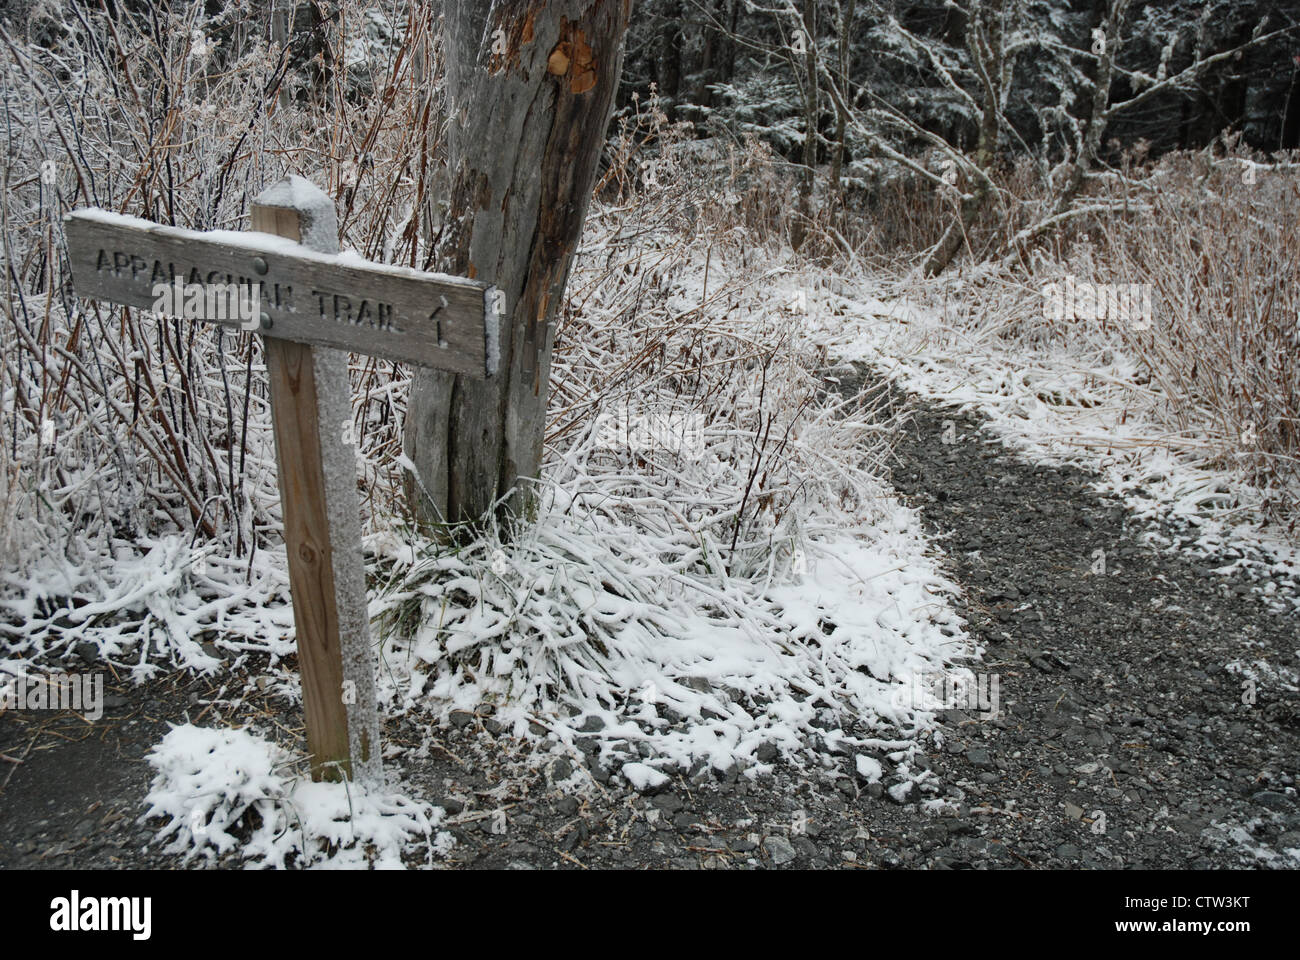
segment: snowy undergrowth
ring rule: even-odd
[[[599,210],[570,283],[571,302],[555,353],[546,459],[536,521],[503,545],[491,536],[454,550],[434,547],[382,514],[369,513],[366,545],[379,590],[372,603],[385,710],[436,716],[490,702],[521,737],[540,727],[554,733],[557,752],[575,749],[577,732],[599,720],[602,759],[639,783],[701,763],[763,770],[764,744],[791,758],[858,747],[888,761],[900,782],[911,782],[909,760],[933,718],[929,708],[897,694],[978,654],[945,600],[950,591],[912,514],[878,481],[895,421],[891,413],[828,394],[820,371],[826,355],[805,337],[811,308],[793,294],[812,281],[799,261],[746,250],[745,243],[664,232],[627,244],[637,225]],[[178,534],[123,542],[106,533],[72,553],[58,552],[46,527],[37,549],[7,571],[3,607],[16,667],[90,643],[100,657],[141,679],[164,666],[205,671],[238,668],[247,654],[288,655],[294,640],[281,547],[233,559]],[[376,504],[398,496],[398,462],[375,462],[374,448],[361,448],[362,465]],[[297,700],[292,675],[282,675],[278,693]]]
[[[5,638],[4,670],[21,671],[42,659],[76,654],[117,667],[119,673],[143,680],[167,666],[208,673],[221,669],[237,669],[248,654],[268,654],[272,661],[294,651],[293,620],[288,595],[283,549],[259,551],[251,558],[231,558],[192,545],[188,537],[173,535],[129,541],[110,540],[66,553],[45,549],[49,539],[34,535],[23,561],[0,572],[0,632]]]
[[[776,243],[791,194],[773,166],[755,155],[700,158],[655,126],[657,186],[646,191],[640,132],[628,136],[593,205],[555,336],[544,469],[536,522],[502,546],[488,538],[453,551],[438,550],[401,528],[401,427],[407,379],[390,364],[361,361],[353,366],[366,543],[380,592],[371,605],[388,709],[446,712],[491,700],[520,732],[551,728],[564,749],[598,716],[607,761],[641,761],[651,769],[755,761],[766,744],[793,756],[854,741],[897,764],[900,775],[931,717],[923,705],[899,705],[898,690],[976,654],[943,597],[950,588],[928,552],[917,520],[880,483],[895,417],[826,393],[825,351],[807,340],[808,303],[788,295],[808,266]],[[0,613],[15,668],[83,652],[81,645],[140,680],[161,667],[211,671],[235,668],[250,654],[287,655],[294,639],[277,530],[280,518],[261,354],[253,341],[204,330],[174,348],[173,330],[138,311],[104,311],[35,287],[24,303],[32,319],[50,312],[57,330],[90,323],[99,335],[78,341],[80,353],[45,349],[35,320],[14,333],[41,365],[16,364],[6,399],[52,396],[72,369],[78,404],[27,417],[0,458],[2,534],[27,548],[6,563]],[[375,244],[407,222],[376,206],[342,241],[374,259],[422,261],[426,250]],[[23,197],[55,225],[69,198],[30,191]],[[186,214],[177,221],[193,227],[239,225],[245,211],[231,201],[218,220]],[[295,698],[291,675],[278,692]]]
[[[953,586],[940,572],[915,516],[877,480],[895,422],[889,413],[824,393],[821,350],[807,341],[804,305],[787,293],[804,267],[716,241],[645,241],[626,251],[616,226],[605,230],[598,216],[569,284],[574,308],[557,344],[547,455],[536,520],[503,543],[491,536],[459,550],[414,542],[406,530],[370,538],[388,583],[371,608],[384,636],[381,672],[391,709],[473,710],[484,701],[521,738],[540,727],[553,734],[554,751],[574,750],[580,732],[597,740],[600,760],[640,784],[699,764],[761,772],[775,751],[793,759],[858,748],[890,757],[900,778],[933,714],[897,695],[902,686],[978,655],[945,600]]]
[[[1268,508],[1287,498],[1250,481],[1243,454],[1236,468],[1235,437],[1219,436],[1210,428],[1175,429],[1170,423],[1170,399],[1127,351],[1121,332],[1098,321],[1053,322],[1041,319],[1041,292],[991,276],[976,276],[916,285],[915,281],[864,278],[809,286],[817,338],[835,357],[872,365],[908,391],[958,410],[979,412],[992,436],[1036,462],[1076,465],[1099,473],[1096,489],[1122,498],[1139,517],[1167,522],[1166,529],[1185,530],[1176,543],[1224,566],[1247,566],[1269,596],[1272,580],[1300,578],[1300,553],[1277,524],[1264,523]],[[1300,598],[1277,599],[1288,609],[1300,609]],[[1173,544],[1154,529],[1148,536],[1153,543]],[[956,443],[979,443],[977,438],[960,436]]]
[[[279,746],[245,729],[210,729],[187,724],[173,727],[146,758],[155,772],[141,821],[162,819],[157,838],[167,853],[183,855],[186,863],[196,858],[215,863],[231,855],[250,868],[402,868],[404,855],[422,852],[430,863],[436,851],[445,851],[455,841],[445,832],[435,833],[444,811],[385,788],[369,788],[357,783],[316,783],[290,769],[299,764]]]
[[[415,89],[386,73],[385,59],[357,63],[358,41],[393,50],[391,29],[365,4],[347,3],[337,10],[334,60],[347,61],[355,96],[327,107],[269,95],[262,81],[284,67],[283,52],[232,7],[207,12],[201,4],[183,4],[144,16],[116,5],[61,18],[59,3],[16,16],[0,52],[8,130],[3,217],[9,313],[0,330],[0,632],[6,667],[17,673],[39,659],[79,653],[141,678],[163,665],[212,671],[258,652],[275,658],[292,650],[274,449],[261,337],[217,325],[179,323],[73,295],[63,216],[75,208],[97,207],[199,230],[248,228],[248,200],[287,173],[304,174],[336,195],[348,190],[344,246],[388,262],[414,262],[414,255],[391,244],[412,208],[393,186],[420,136],[400,97],[375,110],[374,89]],[[384,402],[390,363],[354,364],[357,447],[365,450],[391,439],[372,425],[396,419]],[[372,148],[373,176],[358,181],[351,147],[301,169],[279,147],[314,142],[324,128],[344,142],[361,135]],[[432,57],[436,45],[423,43],[435,9],[425,4],[405,23],[405,41]],[[164,210],[152,173],[163,160],[186,172],[184,186],[168,185]],[[166,102],[191,104],[162,137],[136,137],[131,131],[157,129]],[[118,99],[122,84],[153,95]],[[412,95],[428,110],[429,85]],[[284,90],[303,79],[290,70]]]
[[[387,643],[380,675],[391,682],[396,707],[432,706],[443,713],[494,702],[497,718],[523,737],[535,721],[569,748],[597,717],[602,761],[615,764],[646,759],[649,766],[674,773],[700,759],[719,769],[754,764],[761,745],[770,744],[793,756],[807,753],[818,733],[844,745],[910,753],[911,739],[928,725],[930,714],[898,698],[899,682],[934,673],[971,653],[944,599],[951,587],[925,553],[916,518],[899,507],[854,536],[811,522],[801,543],[807,572],[732,578],[712,576],[701,564],[709,548],[707,532],[660,523],[657,531],[609,512],[589,511],[593,501],[609,497],[596,485],[581,496],[556,491],[528,536],[511,544],[402,564],[403,587],[375,604],[380,613],[417,602],[422,618],[410,638]]]

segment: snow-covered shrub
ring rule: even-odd
[[[1167,402],[1165,420],[1179,435],[1202,437],[1209,462],[1240,472],[1249,482],[1268,492],[1267,515],[1295,535],[1300,514],[1300,287],[1300,157],[1264,159],[1230,145],[1222,155],[1169,154],[1155,171],[1147,214],[1105,216],[1094,233],[1098,273],[1145,282],[1153,287],[1154,315],[1149,326],[1118,324],[1126,346]]]
[[[1295,157],[1262,158],[1230,145],[1222,151],[1171,154],[1152,164],[1131,156],[1121,169],[1096,179],[1078,200],[1080,214],[984,263],[964,262],[937,279],[880,279],[881,313],[910,318],[868,353],[922,390],[982,408],[1000,434],[1057,458],[1079,457],[1105,473],[1108,483],[1151,504],[1152,512],[1172,511],[1207,529],[1245,524],[1295,540],[1300,509],[1300,298],[1294,280],[1300,266]],[[1129,315],[1092,309],[1089,296],[1135,285],[1140,288],[1143,309]],[[1064,317],[1054,299],[1066,285],[1088,291]],[[855,334],[828,330],[827,343],[842,350]],[[1023,209],[1007,231],[1024,222]]]
[[[834,395],[826,378],[827,355],[810,337],[812,317],[833,311],[835,300],[823,278],[782,246],[780,232],[751,227],[733,192],[698,187],[729,172],[728,165],[703,166],[696,147],[658,141],[654,153],[657,187],[649,189],[635,177],[593,204],[556,336],[551,375],[552,397],[537,515],[503,544],[491,535],[471,545],[439,546],[401,529],[373,538],[386,584],[376,604],[394,708],[449,710],[495,700],[497,719],[524,736],[535,722],[571,744],[578,725],[600,716],[604,759],[675,770],[703,760],[721,768],[754,760],[765,743],[795,755],[807,750],[817,726],[838,731],[847,745],[864,735],[899,751],[928,717],[893,702],[897,682],[971,652],[939,598],[948,586],[924,550],[915,519],[878,482],[897,419],[887,405]],[[619,160],[631,172],[643,167],[633,155]]]
[[[288,769],[296,763],[281,747],[246,730],[202,728],[189,724],[174,726],[146,758],[155,771],[142,821],[163,820],[156,838],[168,853],[181,854],[186,862],[198,856],[215,865],[228,855],[250,867],[273,868],[401,868],[403,852],[423,843],[432,857],[430,841],[443,811],[382,788],[346,782],[317,783]]]
[[[420,81],[436,75],[439,55],[429,3],[409,4],[395,26],[362,4],[350,2],[307,32],[293,28],[287,49],[274,38],[267,5],[258,3],[91,6],[55,0],[9,16],[0,50],[7,142],[2,164],[8,322],[0,326],[0,553],[5,559],[0,625],[23,655],[64,652],[77,642],[93,641],[112,662],[147,670],[152,657],[207,668],[215,663],[192,638],[203,622],[213,628],[218,647],[279,653],[293,648],[290,624],[274,621],[285,600],[285,581],[266,551],[278,547],[279,499],[260,338],[218,327],[158,320],[144,312],[73,297],[61,218],[74,207],[97,206],[191,229],[247,229],[248,200],[287,172],[304,174],[337,200],[344,244],[373,259],[422,265],[435,214],[425,173],[440,146],[440,85]],[[400,453],[392,364],[372,360],[355,368],[358,443],[367,511],[393,509],[373,499],[374,465]],[[321,85],[304,59],[310,44],[324,45],[336,82]],[[390,56],[395,36],[409,45],[403,58]],[[148,556],[156,564],[150,577],[133,561]],[[387,97],[364,97],[365,89],[390,91]]]

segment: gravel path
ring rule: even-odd
[[[1297,585],[1252,582],[1248,571],[1214,576],[1202,560],[1145,548],[1122,507],[1097,497],[1080,471],[1029,466],[979,435],[976,420],[922,406],[898,449],[894,484],[924,515],[950,557],[950,573],[968,592],[959,609],[987,651],[980,671],[998,676],[999,715],[949,710],[944,716],[943,743],[919,761],[930,777],[900,802],[880,783],[866,783],[855,756],[829,754],[809,771],[784,768],[751,782],[737,770],[678,778],[655,796],[640,796],[601,773],[589,784],[577,756],[537,769],[528,746],[502,735],[489,714],[460,714],[433,740],[410,719],[391,722],[385,738],[404,752],[395,762],[416,794],[445,808],[444,829],[455,841],[439,865],[486,867],[612,867],[1212,868],[1300,865],[1300,814],[1294,780],[1300,748],[1299,633],[1295,615],[1276,612]],[[108,747],[60,740],[9,717],[0,718],[0,753],[29,752],[0,795],[0,866],[146,866],[169,862],[146,844],[151,831],[134,823],[150,772],[137,758],[195,703],[196,694],[177,681],[127,689],[97,739]]]
[[[1092,494],[1086,473],[1025,465],[979,435],[976,420],[923,409],[900,448],[894,485],[922,509],[952,558],[951,573],[966,587],[969,628],[987,648],[982,669],[1000,674],[1001,718],[991,723],[952,718],[953,738],[934,766],[964,807],[990,809],[977,833],[961,845],[939,840],[927,858],[977,863],[994,837],[1034,866],[1193,867],[1300,865],[1300,816],[1294,781],[1300,749],[1300,701],[1296,687],[1300,632],[1295,613],[1278,613],[1247,574],[1219,578],[1200,560],[1139,545],[1147,525],[1130,523],[1123,507]],[[1274,584],[1273,599],[1295,597],[1295,584]],[[1254,698],[1243,680],[1254,676]]]

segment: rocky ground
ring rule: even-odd
[[[1300,816],[1295,779],[1300,746],[1299,639],[1293,583],[1269,583],[1245,569],[1219,577],[1203,557],[1142,546],[1147,527],[1092,491],[1082,471],[1028,465],[980,434],[975,419],[921,406],[898,448],[893,482],[923,512],[967,594],[958,607],[986,651],[978,670],[998,678],[998,717],[951,710],[920,765],[931,772],[922,786],[899,798],[861,776],[857,756],[828,752],[802,770],[781,764],[753,781],[742,772],[700,769],[643,796],[590,763],[602,732],[593,724],[586,750],[536,765],[533,747],[502,734],[489,712],[457,715],[433,738],[411,717],[395,721],[385,733],[410,792],[445,809],[439,866],[538,868],[1220,868],[1300,865]],[[92,727],[72,718],[0,716],[0,867],[174,866],[149,843],[151,827],[135,823],[151,772],[140,757],[166,731],[165,721],[199,717],[212,693],[209,680],[175,678],[141,687],[115,686],[106,720]]]

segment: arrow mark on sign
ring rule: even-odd
[[[437,343],[440,348],[447,348],[448,342],[443,338],[441,328],[441,321],[436,319],[441,311],[449,306],[447,299],[443,295],[439,295],[440,304],[430,315],[429,320],[436,324]]]

